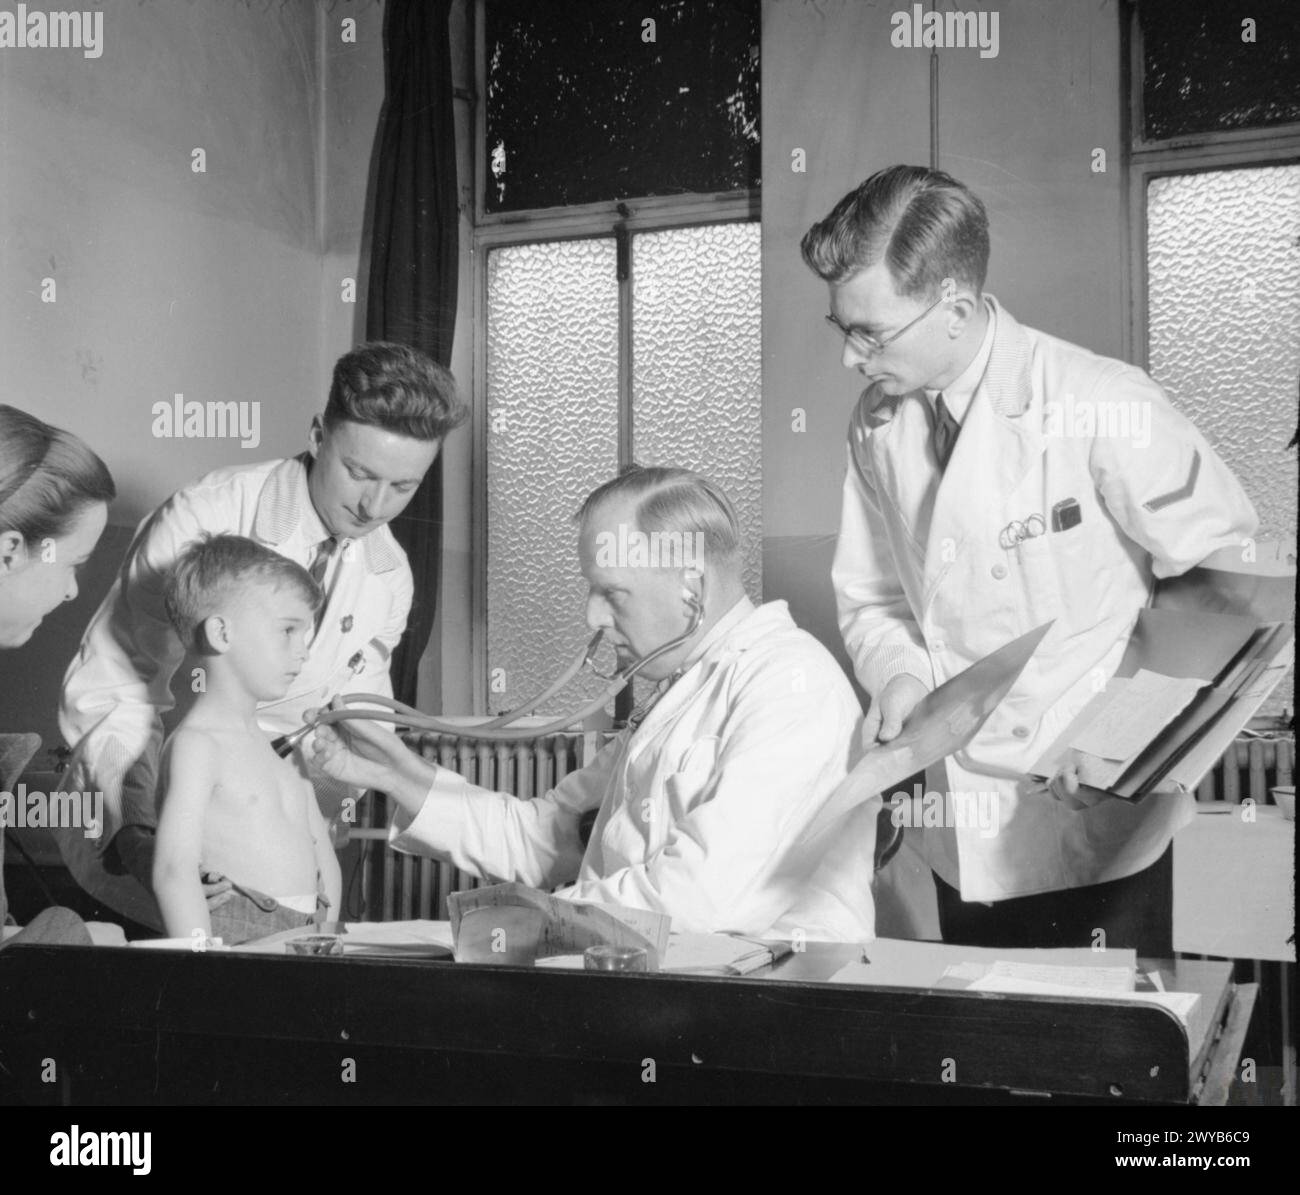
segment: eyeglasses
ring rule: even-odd
[[[843,324],[833,313],[825,315],[826,321],[863,355],[870,356],[879,353],[919,323],[944,302],[947,296],[941,296],[923,312],[899,330],[882,340],[875,337],[857,327]]]

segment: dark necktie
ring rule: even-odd
[[[932,430],[931,441],[941,472],[946,468],[960,431],[961,426],[949,411],[944,402],[943,395],[938,394],[935,401],[935,418]]]
[[[338,542],[335,537],[329,537],[317,546],[315,557],[309,569],[309,575],[324,594],[325,580],[331,560],[337,547]],[[318,632],[328,603],[328,593],[326,593],[316,613],[315,627]]]

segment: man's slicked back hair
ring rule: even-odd
[[[988,217],[983,204],[965,185],[943,172],[921,167],[898,165],[877,172],[839,201],[831,212],[807,231],[800,245],[804,261],[821,279],[835,286],[884,260],[899,296],[918,299],[937,299],[947,278],[981,293],[986,278],[989,255]]]
[[[588,495],[574,518],[581,529],[597,508],[610,499],[630,499],[635,501],[636,529],[644,533],[663,532],[703,535],[704,556],[725,569],[739,570],[741,563],[741,542],[739,521],[731,502],[720,488],[702,475],[681,468],[632,464]]]

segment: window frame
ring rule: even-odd
[[[471,635],[472,701],[477,714],[489,713],[487,618],[488,559],[487,260],[490,250],[529,243],[614,237],[624,239],[629,255],[632,235],[675,228],[760,221],[760,189],[752,188],[737,191],[641,197],[579,205],[494,213],[483,210],[489,161],[483,151],[486,141],[486,50],[484,0],[474,0],[474,131],[470,157],[474,178],[473,229],[471,257],[473,331],[471,399],[473,447],[471,465]],[[619,277],[618,460],[620,468],[632,460],[632,275],[629,269]]]
[[[1124,31],[1127,43],[1127,138],[1125,155],[1128,246],[1126,289],[1128,293],[1130,317],[1125,326],[1125,357],[1145,370],[1149,367],[1148,253],[1148,217],[1147,198],[1149,183],[1159,177],[1243,168],[1288,165],[1300,162],[1300,123],[1279,124],[1267,128],[1202,133],[1166,139],[1147,139],[1144,134],[1143,80],[1144,52],[1138,0],[1126,0],[1127,18]]]

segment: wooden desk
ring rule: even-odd
[[[1254,1001],[1253,985],[1233,986],[1229,964],[1181,962],[1162,968],[1167,988],[1198,991],[1202,997],[1188,1033],[1165,1008],[1114,1001],[1074,1001],[959,991],[860,987],[824,982],[857,948],[814,945],[764,975],[744,978],[604,974],[407,960],[181,953],[105,948],[22,947],[0,954],[0,1062],[12,1077],[9,1097],[35,1103],[622,1103],[942,1103],[1009,1102],[1194,1103],[1224,1100]],[[57,1083],[41,1082],[43,1059],[55,1059]]]

